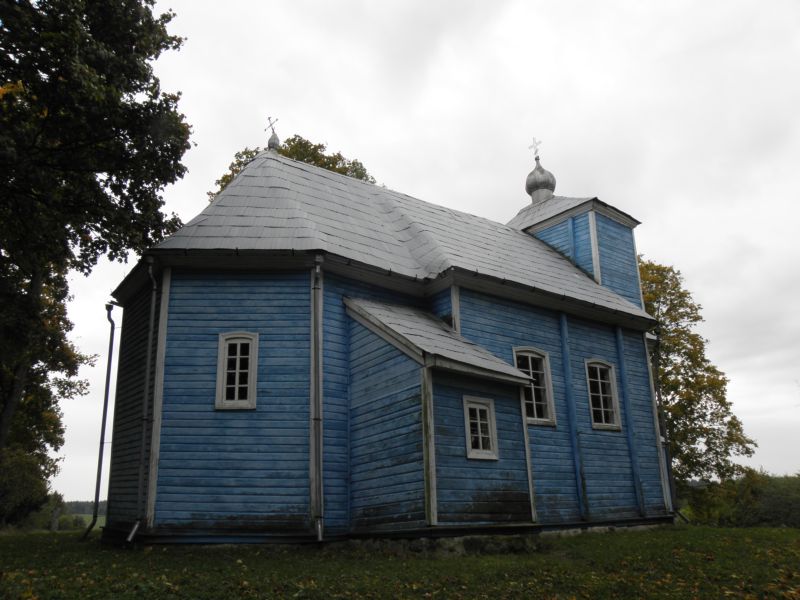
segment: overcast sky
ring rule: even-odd
[[[175,10],[171,32],[187,38],[182,50],[162,56],[155,65],[165,91],[182,91],[181,109],[192,126],[194,147],[184,156],[189,174],[165,192],[166,209],[187,221],[206,206],[206,195],[240,148],[267,145],[266,116],[278,117],[277,131],[282,140],[296,133],[363,162],[380,184],[422,199],[505,223],[530,200],[524,192],[524,179],[533,166],[531,137],[542,140],[541,163],[557,177],[556,195],[598,197],[643,221],[636,231],[638,250],[648,258],[680,268],[706,319],[700,331],[709,339],[708,356],[730,379],[728,397],[759,448],[748,464],[781,474],[800,472],[797,432],[800,428],[800,205],[800,3],[794,1],[655,2],[411,1],[293,1],[212,3],[187,1],[158,2],[156,11]],[[83,351],[100,355],[96,368],[83,371],[93,387],[90,395],[63,405],[67,434],[62,469],[53,486],[68,499],[87,499],[93,496],[108,334],[103,304],[131,266],[105,263],[88,278],[72,278],[74,339]]]

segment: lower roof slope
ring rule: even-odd
[[[625,299],[600,285],[546,244],[513,227],[437,205],[268,152],[256,156],[242,171],[199,215],[153,249],[154,254],[195,250],[214,251],[254,250],[259,251],[322,251],[411,278],[433,279],[452,267],[637,317],[651,319],[645,312]]]

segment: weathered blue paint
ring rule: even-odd
[[[354,320],[350,322],[351,387],[350,498],[352,528],[356,531],[421,527],[425,524],[424,485],[420,383],[420,365]]]
[[[645,516],[645,508],[639,471],[637,445],[635,439],[635,428],[630,399],[630,388],[626,365],[623,334],[621,327],[615,327],[615,337],[620,379],[620,402],[625,418],[625,432],[631,463],[632,479],[640,515]]]
[[[352,321],[346,313],[343,299],[347,297],[413,304],[420,301],[378,287],[326,273],[324,287],[323,331],[323,477],[325,530],[332,533],[347,531],[351,526],[350,489],[351,465],[350,459],[351,443],[350,396],[350,325]]]
[[[515,523],[532,522],[523,426],[520,416],[519,391],[517,387],[489,383],[475,379],[433,371],[433,394],[438,510],[439,524]],[[493,399],[497,426],[498,460],[467,459],[463,398],[465,395]]]
[[[452,324],[452,314],[451,289],[448,287],[429,297],[427,309],[433,314]]]
[[[594,270],[588,211],[583,213],[569,217],[558,223],[537,232],[534,235],[564,255],[580,268],[590,275],[595,276]]]
[[[126,302],[123,315],[116,387],[108,497],[108,509],[107,524],[111,526],[128,527],[142,515],[139,503],[139,470],[142,436],[142,406],[143,402],[151,295],[151,285],[146,285]],[[145,440],[145,483],[149,480],[150,433],[148,429]],[[148,418],[152,417],[152,394],[154,377],[151,376],[148,394]],[[157,312],[153,336],[153,343],[156,337],[158,318]],[[151,374],[155,366],[155,351],[151,357]]]
[[[578,429],[577,414],[572,384],[573,378],[571,365],[572,363],[570,350],[569,327],[567,316],[562,312],[559,316],[562,361],[563,361],[566,400],[569,431],[575,477],[577,499],[581,518],[585,520],[588,516],[588,510],[586,498],[586,480],[582,462],[580,442],[578,436]]]
[[[536,501],[537,518],[544,523],[571,522],[580,517],[567,415],[567,403],[558,314],[552,311],[531,307],[461,288],[461,335],[481,345],[500,358],[513,364],[513,347],[534,346],[549,353],[554,396],[554,406],[558,422],[557,427],[538,425],[529,425],[530,450]]]
[[[642,307],[640,291],[637,260],[632,229],[604,215],[597,213],[596,218],[596,223],[602,285],[614,291],[638,306]]]
[[[173,271],[165,359],[161,444],[155,514],[155,526],[169,526],[304,529],[309,526],[309,457],[310,285],[308,272],[280,274],[213,274]],[[235,330],[259,333],[257,404],[256,410],[215,410],[218,334]]]

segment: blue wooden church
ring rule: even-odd
[[[554,196],[555,178],[537,162],[525,185],[531,200],[506,226],[279,156],[274,135],[269,150],[257,156],[195,219],[146,254],[113,294],[124,307],[105,536],[170,541],[324,540],[369,535],[425,536],[659,522],[671,517],[665,459],[658,427],[645,333],[654,321],[643,309],[633,232],[637,220],[598,199]]]

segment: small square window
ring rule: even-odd
[[[464,411],[467,457],[474,459],[485,459],[496,460],[498,456],[498,450],[495,415],[494,410],[494,401],[490,399],[464,396]]]
[[[620,429],[619,410],[615,384],[615,377],[613,367],[609,364],[594,360],[586,363],[591,418],[593,427],[599,429]]]
[[[219,339],[217,389],[215,405],[216,409],[252,409],[256,407],[256,394],[258,334],[245,332],[221,333]]]

